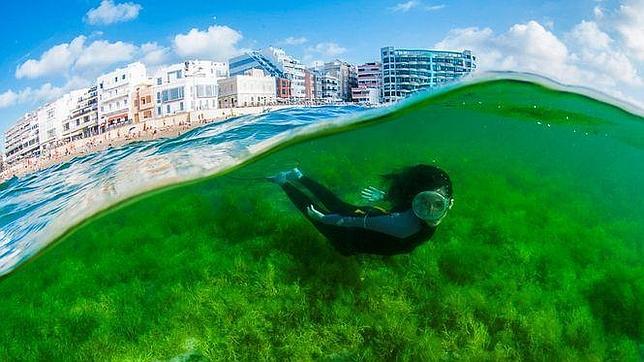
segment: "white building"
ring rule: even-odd
[[[152,78],[155,97],[155,114],[160,117],[183,112],[218,109],[218,80],[228,76],[228,64],[219,62],[194,60],[172,65],[159,69]]]
[[[113,127],[121,125],[126,123],[133,118],[131,112],[129,101],[135,86],[147,78],[147,73],[146,68],[141,62],[136,62],[103,75],[97,78],[98,94],[98,113],[100,128],[101,132]]]
[[[251,69],[242,75],[238,75],[219,80],[219,108],[226,108],[256,106],[261,106],[275,103],[276,93],[276,77],[266,76],[262,70],[256,69]]]
[[[69,118],[63,123],[62,134],[63,141],[69,141],[92,136],[98,134],[99,130],[98,101],[98,93],[97,86],[92,86],[80,94],[76,99],[71,99],[73,104]]]
[[[70,118],[72,110],[76,107],[79,97],[83,94],[87,92],[87,88],[73,91],[64,95],[56,100],[41,107],[37,112],[39,133],[40,147],[41,153],[46,150],[58,146],[63,139],[64,124],[68,122]]]
[[[40,146],[38,120],[37,112],[33,112],[26,114],[22,117],[12,126],[5,131],[5,161],[8,166],[15,162],[28,157],[40,155]]]
[[[341,100],[340,95],[340,82],[337,77],[334,76],[329,73],[320,75],[321,98],[327,101],[334,102],[338,102]]]
[[[291,82],[291,97],[296,98],[306,98],[307,94],[305,80],[305,66],[295,59],[286,54],[285,51],[279,48],[269,47],[263,50],[262,49],[262,54],[278,67],[284,74],[287,79]]]

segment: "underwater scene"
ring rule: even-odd
[[[413,98],[393,108],[372,110],[355,107],[310,108],[273,115],[263,134],[259,118],[243,118],[256,128],[228,139],[212,129],[240,122],[206,126],[187,136],[209,146],[229,142],[220,155],[206,147],[186,158],[158,156],[163,147],[180,147],[181,139],[135,144],[44,171],[33,178],[65,187],[66,171],[92,162],[109,164],[127,152],[129,169],[149,169],[128,183],[113,172],[107,195],[86,206],[73,197],[98,185],[89,181],[38,204],[25,195],[31,187],[17,178],[0,185],[5,210],[22,210],[2,217],[4,256],[13,258],[0,281],[0,360],[130,360],[641,360],[644,349],[644,117],[613,104],[547,84],[518,79],[495,79],[468,83]],[[279,185],[266,178],[296,167],[350,204],[364,205],[360,191],[367,187],[388,189],[388,174],[416,165],[436,166],[448,173],[452,183],[454,204],[431,237],[409,252],[396,255],[344,255],[296,208]],[[67,211],[75,222],[46,229]],[[393,205],[375,200],[371,205],[387,210]],[[104,180],[99,174],[87,179]]]

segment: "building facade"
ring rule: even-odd
[[[40,155],[40,143],[39,132],[40,132],[37,112],[32,112],[26,114],[22,117],[12,126],[5,131],[5,160],[6,165],[10,165],[24,158],[36,156]]]
[[[336,102],[340,101],[340,84],[339,79],[329,73],[327,73],[320,76],[321,92],[321,98],[328,102]]]
[[[286,100],[291,98],[291,83],[288,79],[284,78],[276,78],[276,95],[278,99],[282,100]]]
[[[154,111],[155,105],[153,100],[154,98],[154,92],[152,82],[148,80],[135,86],[131,99],[133,119],[134,123],[138,123],[150,119],[154,118]]]
[[[286,54],[285,51],[279,48],[269,47],[263,50],[262,49],[262,54],[280,69],[285,78],[289,80],[291,89],[291,97],[301,99],[306,98],[305,75],[305,66],[296,59]]]
[[[76,108],[79,98],[88,91],[86,88],[80,90],[76,90],[66,94],[54,101],[45,105],[39,109],[37,113],[38,117],[40,148],[41,154],[51,148],[59,146],[63,141],[63,136],[65,124],[68,124],[72,114],[72,110]]]
[[[389,47],[381,48],[382,74],[383,78],[382,93],[384,102],[394,102],[422,89],[439,86],[460,78],[476,69],[476,58],[468,49],[462,52],[421,49],[412,49]]]
[[[230,76],[241,75],[252,69],[258,69],[263,71],[267,75],[279,78],[285,78],[284,74],[277,64],[274,63],[259,51],[251,51],[236,57],[229,59]]]
[[[368,62],[357,67],[357,87],[352,87],[352,101],[365,104],[380,104],[380,97],[382,90],[382,64],[379,62]]]
[[[311,100],[315,98],[315,72],[311,70],[307,69],[304,70],[305,90],[305,98],[309,100]]]
[[[146,67],[141,63],[137,62],[115,70],[109,73],[99,76],[97,80],[98,92],[98,105],[99,125],[100,133],[111,128],[126,124],[133,119],[130,104],[134,87],[147,79],[147,72]]]
[[[219,108],[249,107],[269,105],[275,103],[276,93],[276,81],[274,77],[266,76],[262,70],[256,69],[250,69],[245,74],[232,76],[218,81],[219,89]]]
[[[357,79],[356,68],[352,65],[346,62],[339,60],[335,60],[335,61],[324,63],[320,70],[321,73],[330,75],[338,80],[338,93],[337,98],[342,101],[351,101],[352,95],[352,88],[357,87]]]
[[[155,96],[155,116],[162,117],[178,113],[202,110],[213,110],[218,108],[218,80],[228,77],[229,72],[227,63],[193,60],[167,66],[157,71],[152,79]]]
[[[92,136],[99,133],[98,98],[98,93],[97,86],[92,86],[72,100],[73,105],[68,119],[63,123],[62,134],[63,141],[69,141]]]

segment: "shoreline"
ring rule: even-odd
[[[56,147],[48,150],[47,154],[20,160],[0,173],[0,184],[14,177],[22,177],[68,161],[76,157],[92,154],[106,149],[120,147],[135,142],[177,137],[188,131],[207,124],[221,122],[230,118],[247,115],[254,115],[294,107],[305,107],[305,105],[268,105],[264,106],[237,108],[224,108],[206,111],[187,112],[161,118],[156,118],[136,123],[124,124],[97,135],[68,142],[62,143]]]

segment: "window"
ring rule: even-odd
[[[162,78],[157,78],[157,85],[162,85]]]
[[[183,111],[184,109],[184,104],[185,103],[181,102],[180,101],[179,106],[180,111]]]
[[[124,73],[122,76],[122,80],[125,80],[126,79],[126,75]]]
[[[165,107],[168,107],[166,109],[168,114],[171,113],[171,107],[169,104]]]
[[[157,103],[161,103],[161,92],[157,92]]]
[[[158,107],[157,108],[157,113],[158,115],[162,115],[162,110],[160,106]]]
[[[196,94],[198,98],[215,97],[216,95],[216,86],[214,85],[198,85],[194,88],[196,88]]]
[[[165,103],[185,98],[184,97],[184,88],[182,87],[178,87],[176,88],[172,88],[167,90],[163,90],[162,93],[162,101]]]

